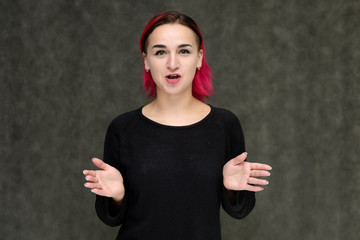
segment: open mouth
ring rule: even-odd
[[[171,83],[175,83],[180,80],[181,76],[180,74],[170,74],[166,76],[167,81]]]

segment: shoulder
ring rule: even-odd
[[[245,151],[245,144],[244,135],[241,124],[237,116],[231,111],[226,109],[220,108],[213,108],[214,114],[219,125],[221,125],[226,135],[229,146],[230,146],[229,159],[233,158],[238,155]]]
[[[226,126],[237,125],[240,123],[240,122],[237,116],[231,111],[227,109],[223,108],[215,107],[211,106],[215,117],[216,119]]]
[[[138,108],[138,109],[123,113],[114,118],[110,123],[108,127],[108,131],[121,131],[125,129],[129,129],[133,127],[133,126],[137,121],[138,118],[139,120],[141,108]]]

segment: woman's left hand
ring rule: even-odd
[[[256,192],[264,190],[259,186],[253,186],[256,185],[268,185],[269,182],[267,180],[256,178],[259,177],[263,177],[270,176],[270,171],[272,167],[266,164],[257,163],[253,163],[245,161],[247,156],[246,152],[232,159],[225,164],[223,168],[223,181],[224,185],[227,190],[236,190],[234,191],[244,190]]]

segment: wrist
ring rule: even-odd
[[[112,197],[113,201],[117,204],[115,205],[121,205],[123,201],[125,193]]]

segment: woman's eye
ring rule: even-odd
[[[165,51],[164,50],[160,50],[156,52],[155,51],[155,55],[164,55],[165,53]]]
[[[180,52],[180,54],[190,54],[190,51],[186,49],[182,49],[178,52]]]

